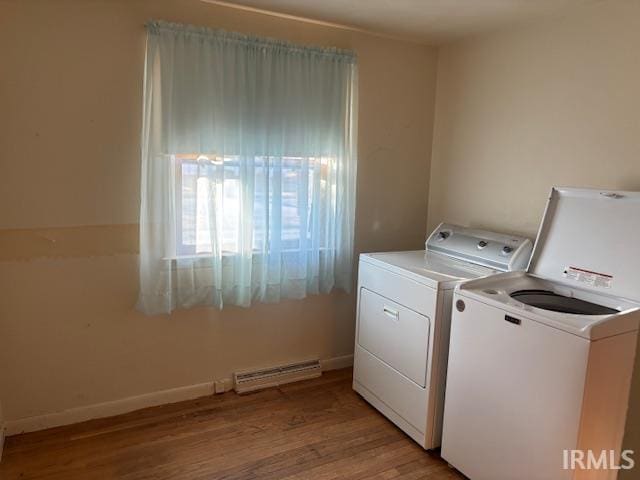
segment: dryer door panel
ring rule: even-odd
[[[367,351],[420,386],[425,388],[426,380],[429,338],[429,318],[384,297],[365,288],[360,289],[358,343]]]

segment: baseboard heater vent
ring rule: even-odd
[[[234,373],[235,387],[236,392],[241,394],[297,381],[314,378],[321,376],[322,372],[319,360],[311,360],[302,362],[283,365],[260,369],[242,371]]]

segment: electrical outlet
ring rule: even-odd
[[[232,389],[232,382],[230,378],[223,378],[225,379],[215,380],[214,383],[214,394],[221,394]]]

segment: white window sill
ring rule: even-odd
[[[202,254],[177,255],[173,256],[163,257],[163,260],[170,261],[185,260],[194,259],[199,259],[216,258],[213,254],[202,253]],[[231,252],[227,251],[222,253],[222,258],[229,258],[236,257],[241,254],[237,252]],[[279,251],[281,253],[299,253],[302,251],[299,249],[284,249]],[[252,256],[258,256],[263,255],[263,251],[253,251]],[[325,247],[317,249],[320,251],[328,251],[333,249]],[[311,252],[316,249],[308,249],[307,252]]]

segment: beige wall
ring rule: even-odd
[[[436,110],[428,223],[432,226],[442,220],[535,235],[551,185],[586,186],[640,190],[640,76],[640,1],[606,1],[564,17],[454,43],[441,49],[439,55]]]
[[[442,48],[439,53],[436,107],[429,206],[429,224],[432,228],[442,220],[535,236],[551,185],[591,186],[612,189],[640,190],[640,4],[634,1],[605,1],[567,16],[465,40]],[[640,452],[640,374],[636,374],[627,442]]]
[[[137,295],[137,229],[139,198],[139,142],[145,20],[152,18],[210,26],[298,42],[354,49],[359,56],[360,78],[358,203],[356,241],[358,251],[421,248],[425,232],[435,78],[436,52],[431,48],[349,31],[259,15],[189,0],[31,1],[12,0],[0,2],[0,106],[0,165],[2,174],[0,222],[0,376],[6,417],[10,420],[226,377],[235,369],[313,355],[324,358],[352,354],[354,336],[354,296],[338,294],[245,309],[227,307],[222,313],[202,308],[178,312],[171,316],[145,317],[132,309]]]

